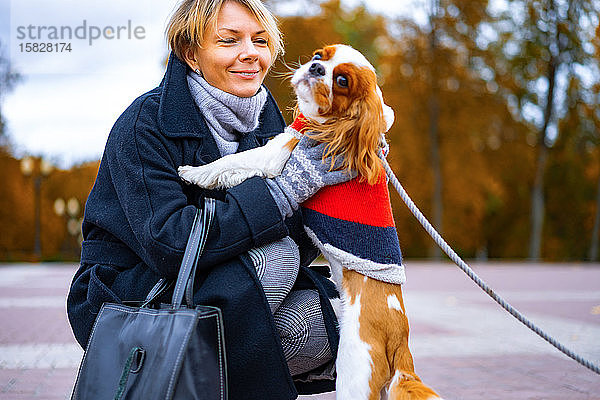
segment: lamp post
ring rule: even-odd
[[[41,233],[41,187],[43,179],[47,177],[51,173],[53,169],[52,165],[41,157],[35,157],[27,156],[22,159],[20,165],[21,171],[23,175],[28,177],[31,176],[34,184],[34,254],[37,260],[40,260],[42,256]]]
[[[61,198],[57,198],[54,203],[54,211],[56,215],[64,217],[66,221],[67,231],[71,237],[81,236],[81,224],[82,222],[80,216],[81,206],[79,201],[75,197],[71,197],[66,201]],[[69,252],[75,252],[75,248],[69,244],[68,249]],[[72,244],[72,239],[68,241]]]

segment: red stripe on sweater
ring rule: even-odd
[[[292,128],[301,133],[306,129],[308,120],[300,113],[293,122],[290,126]]]
[[[326,186],[302,204],[302,206],[329,216],[347,221],[380,227],[395,227],[385,173],[382,173],[378,182],[371,186],[365,181],[361,182],[359,177],[344,183],[332,186]]]

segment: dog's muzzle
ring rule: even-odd
[[[309,74],[315,77],[321,77],[326,75],[326,70],[324,66],[322,64],[315,62],[309,68]]]

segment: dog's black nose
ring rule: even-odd
[[[325,68],[322,64],[314,62],[309,68],[309,73],[314,76],[325,76],[326,72]]]

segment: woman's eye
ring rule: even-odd
[[[319,53],[318,53],[314,55],[312,59],[313,60],[320,60],[322,59],[322,55]]]
[[[268,40],[263,38],[256,38],[254,42],[259,45],[264,45],[265,47],[268,43]]]
[[[233,38],[222,38],[218,40],[219,43],[230,44],[235,43],[235,39]]]
[[[348,80],[345,76],[341,75],[338,75],[336,79],[336,84],[337,82],[338,86],[345,88],[348,87]]]

